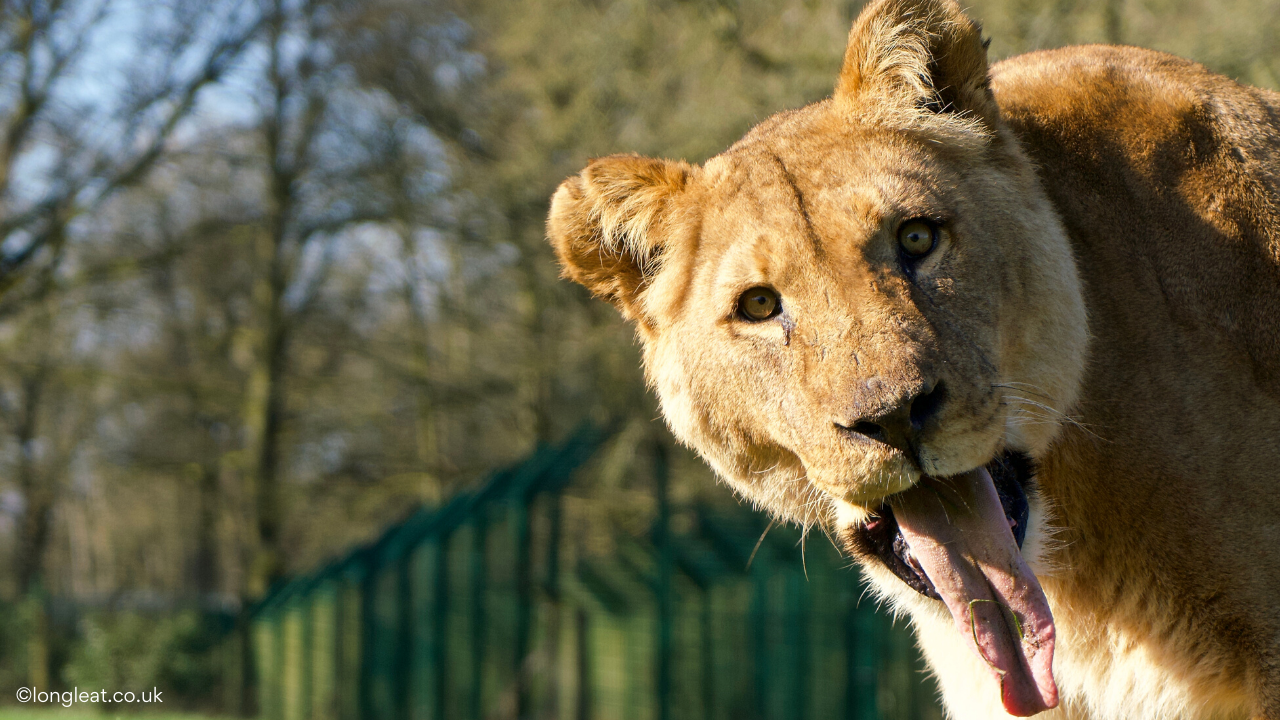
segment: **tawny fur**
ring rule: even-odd
[[[638,325],[648,374],[671,428],[739,492],[778,517],[838,533],[888,496],[912,486],[921,476],[964,473],[1009,448],[1029,452],[1038,462],[1037,493],[1024,553],[1049,598],[1059,629],[1055,670],[1063,698],[1052,718],[1280,718],[1280,380],[1280,95],[1236,84],[1185,60],[1136,48],[1082,47],[1024,55],[988,68],[978,29],[951,0],[885,0],[871,5],[856,22],[833,98],[774,116],[702,167],[632,156],[603,157],[563,184],[553,200],[548,229],[567,275],[614,303]],[[993,679],[956,634],[940,603],[914,593],[873,559],[863,569],[884,600],[910,616],[954,718],[1005,718]],[[948,399],[920,439],[918,462],[886,446],[852,440],[836,428],[887,408],[942,380]],[[937,219],[945,230],[938,247],[908,276],[895,252],[896,228],[915,216]],[[734,313],[740,293],[762,284],[778,291],[786,314],[765,323],[746,323]]]

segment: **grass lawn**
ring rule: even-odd
[[[0,707],[0,720],[103,720],[107,718],[150,720],[230,720],[211,716],[173,712],[156,711],[139,709],[135,706],[121,705],[111,711],[104,706],[82,705],[78,704],[70,708],[39,706],[27,707],[8,705]]]

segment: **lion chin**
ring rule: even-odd
[[[952,0],[876,0],[855,21],[834,94],[821,102],[773,116],[703,165],[625,155],[598,158],[559,187],[552,201],[547,231],[565,273],[635,322],[647,374],[675,436],[698,452],[734,490],[780,519],[825,527],[858,562],[881,599],[909,615],[953,718],[1280,718],[1280,361],[1280,95],[1236,84],[1187,61],[1141,49],[1093,46],[1034,53],[989,66],[979,29]]]

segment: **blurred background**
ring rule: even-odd
[[[550,192],[592,156],[626,151],[703,161],[771,113],[829,95],[850,24],[863,4],[855,0],[190,0],[2,0],[0,7],[0,706],[20,687],[164,691],[164,710],[278,718],[938,718],[933,691],[902,628],[891,627],[824,536],[804,538],[741,507],[695,457],[673,445],[644,386],[634,337],[612,309],[559,278],[542,230]],[[1241,81],[1274,89],[1280,69],[1280,1],[1262,0],[976,0],[970,7],[992,39],[992,58],[1074,42],[1146,45],[1190,57]],[[86,710],[131,714],[147,708],[106,705]]]

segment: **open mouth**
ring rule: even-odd
[[[1030,716],[1058,705],[1058,691],[1052,673],[1055,627],[1048,600],[1021,552],[1030,513],[1026,494],[1034,471],[1029,457],[1018,453],[1004,453],[986,465],[952,477],[923,476],[916,485],[887,499],[867,524],[847,530],[845,537],[857,554],[876,558],[915,591],[941,602],[952,617],[954,627],[973,652],[988,666],[999,685],[1002,705],[1011,716]]]
[[[861,555],[875,557],[907,585],[921,594],[934,599],[942,599],[905,540],[890,505],[886,502],[877,509],[876,516],[866,524],[853,529],[849,538]],[[1021,549],[1026,533],[1029,515],[1027,493],[1033,481],[1034,468],[1032,459],[1024,453],[1008,451],[994,459],[985,466],[992,479],[1005,515],[1017,545]]]

